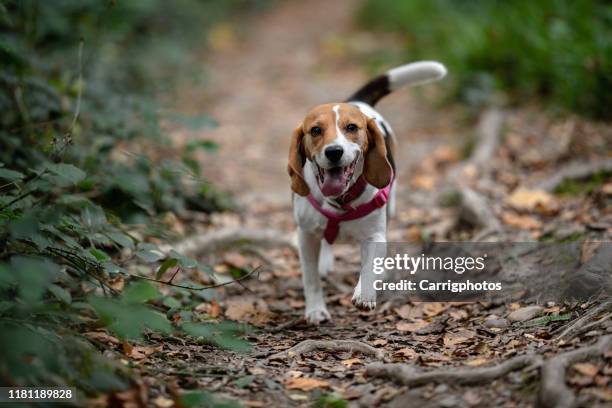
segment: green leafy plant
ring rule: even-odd
[[[483,0],[461,1],[443,0],[421,1],[366,0],[358,15],[361,24],[374,28],[403,33],[407,60],[428,59],[442,60],[449,68],[449,78],[454,84],[453,95],[474,106],[489,103],[496,90],[506,90],[514,101],[524,103],[527,98],[539,97],[550,104],[602,119],[610,119],[612,64],[612,44],[608,39],[612,34],[612,7],[609,2],[601,0],[571,1],[487,1]]]
[[[230,197],[216,190],[204,177],[195,156],[200,149],[213,154],[216,144],[203,140],[196,140],[177,150],[162,129],[163,121],[177,122],[192,129],[215,125],[215,121],[205,115],[189,116],[174,114],[158,102],[158,92],[170,92],[176,76],[187,75],[181,67],[202,67],[187,63],[189,46],[198,44],[213,23],[251,4],[243,0],[177,3],[170,6],[160,0],[142,2],[1,0],[0,9],[0,237],[0,378],[12,385],[74,385],[87,394],[122,389],[131,382],[126,368],[103,357],[82,332],[103,326],[121,339],[143,340],[149,332],[180,333],[220,347],[241,351],[248,350],[248,343],[241,339],[247,328],[231,322],[205,322],[188,313],[176,324],[170,312],[181,311],[182,303],[173,297],[161,296],[156,287],[127,272],[127,263],[145,264],[160,279],[170,283],[174,276],[165,276],[169,270],[208,269],[178,251],[163,252],[155,243],[167,236],[154,226],[168,211],[179,216],[187,211],[218,211],[231,207]],[[128,281],[125,290],[118,290],[111,283],[119,278]]]

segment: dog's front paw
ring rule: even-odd
[[[311,310],[306,310],[305,316],[307,323],[311,325],[318,325],[325,321],[331,320],[330,314],[324,306],[323,308],[319,308]]]
[[[359,309],[368,311],[372,310],[376,308],[376,299],[368,299],[363,296],[360,289],[359,284],[355,289],[352,299],[352,303]]]

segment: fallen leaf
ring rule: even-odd
[[[174,406],[174,401],[161,395],[157,397],[152,401],[155,406],[161,408],[168,408]]]
[[[388,342],[387,340],[383,339],[377,339],[370,342],[371,345],[376,347],[379,346],[383,346],[387,344]]]
[[[418,355],[414,350],[408,347],[406,347],[396,351],[395,354],[400,355],[408,359],[415,359],[419,356]]]
[[[475,333],[469,330],[461,330],[457,332],[450,332],[445,334],[443,338],[443,342],[445,346],[453,346],[471,341],[475,337]]]
[[[226,264],[236,267],[240,269],[247,269],[249,265],[248,259],[240,253],[236,252],[228,252],[224,255],[223,259]]]
[[[271,313],[266,303],[263,299],[244,299],[231,299],[227,301],[225,315],[228,319],[255,324],[263,324],[270,320],[271,316]]]
[[[589,363],[578,363],[573,365],[573,369],[575,370],[581,374],[590,377],[594,377],[599,372],[598,367],[593,364]]]
[[[287,389],[296,389],[304,391],[310,391],[314,389],[321,388],[330,388],[330,384],[326,381],[313,378],[302,377],[298,378],[293,378],[286,381],[285,384]]]
[[[162,346],[153,347],[147,346],[134,346],[128,343],[129,342],[124,342],[122,346],[124,354],[129,357],[136,360],[140,360],[145,358],[150,355],[162,350]]]
[[[210,303],[210,308],[209,313],[210,317],[215,318],[219,317],[221,313],[221,308],[218,302],[214,299],[212,299]]]
[[[532,211],[537,209],[541,212],[547,213],[558,209],[557,203],[555,201],[554,197],[545,191],[541,190],[531,190],[519,188],[506,198],[506,204],[515,209],[521,211]]]
[[[402,319],[413,319],[422,317],[423,311],[422,304],[417,306],[409,304],[406,304],[394,310]]]
[[[88,332],[84,333],[84,335],[89,338],[95,340],[106,343],[119,344],[121,343],[120,340],[115,337],[110,335],[105,332]]]
[[[348,359],[341,361],[341,364],[345,365],[347,368],[351,368],[354,365],[358,365],[356,364],[363,365],[363,361],[361,359],[357,358],[351,358],[353,359]]]
[[[581,250],[581,256],[580,260],[582,264],[583,264],[589,261],[595,254],[597,250],[601,245],[602,243],[601,242],[593,241],[586,240],[582,245]]]
[[[504,223],[513,227],[520,229],[538,229],[542,227],[542,223],[537,219],[531,216],[525,215],[518,215],[514,213],[510,212],[503,212],[501,216]]]
[[[429,323],[426,321],[422,320],[418,320],[413,323],[407,322],[398,322],[396,326],[397,331],[408,332],[414,332],[421,328],[427,326]]]
[[[450,303],[440,302],[432,302],[430,303],[425,303],[423,309],[425,316],[430,317],[434,317],[440,314],[446,310],[450,307]]]

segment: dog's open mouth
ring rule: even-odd
[[[327,169],[322,168],[314,161],[317,171],[317,181],[324,196],[337,196],[343,193],[353,176],[359,155],[349,165],[345,166],[334,167]]]

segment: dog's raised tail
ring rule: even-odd
[[[384,74],[373,79],[362,87],[346,100],[349,101],[361,101],[373,106],[381,99],[385,96],[407,85],[418,85],[440,80],[446,75],[447,71],[445,66],[439,62],[431,61],[421,61],[400,66],[389,70]]]

